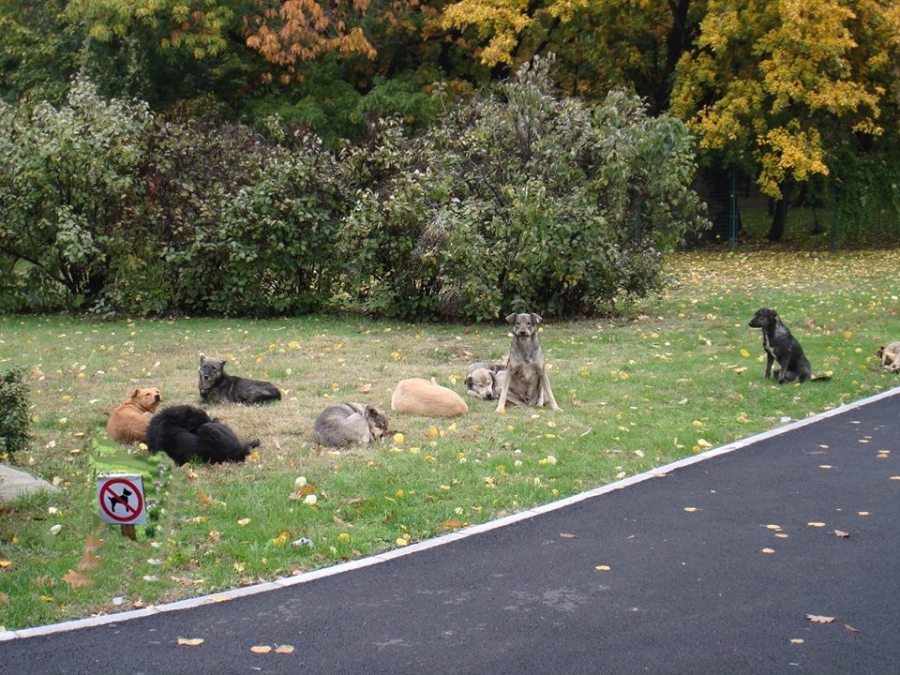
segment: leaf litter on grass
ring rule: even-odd
[[[203,319],[93,322],[64,317],[21,317],[0,326],[0,362],[24,363],[31,372],[34,444],[17,460],[62,488],[58,494],[24,502],[0,521],[0,588],[6,629],[119,610],[110,599],[121,597],[123,606],[153,604],[292,574],[397,547],[576,493],[825,410],[894,386],[898,378],[880,370],[874,352],[895,326],[900,306],[891,281],[900,261],[898,251],[827,254],[752,252],[685,253],[668,256],[665,268],[673,282],[659,298],[641,302],[621,317],[574,321],[547,321],[541,338],[562,412],[510,409],[501,417],[490,403],[470,400],[470,414],[451,423],[390,413],[390,394],[397,380],[422,375],[459,391],[468,362],[498,359],[509,347],[507,330],[501,326],[410,325],[342,317],[306,317],[268,321]],[[258,454],[247,465],[170,468],[164,508],[155,535],[132,543],[109,531],[85,561],[87,537],[93,532],[90,439],[103,432],[107,413],[135,386],[159,386],[167,403],[197,403],[196,360],[199,351],[228,359],[232,374],[275,381],[285,394],[280,404],[258,407],[219,404],[208,408],[244,437],[262,439]],[[774,306],[803,344],[815,370],[832,370],[832,381],[814,386],[780,387],[764,380],[761,339],[746,321],[760,305]],[[384,443],[334,452],[316,449],[309,432],[316,415],[332,402],[363,399],[389,411],[391,433]],[[47,539],[46,508],[58,508],[60,535]],[[64,579],[69,572],[99,579],[97,583],[69,589]],[[297,475],[308,481],[311,492],[295,482]],[[99,557],[102,576],[89,566]],[[38,588],[37,598],[21,588]]]

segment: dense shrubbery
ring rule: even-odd
[[[27,447],[29,439],[29,392],[28,387],[24,380],[24,370],[20,368],[14,368],[0,374],[0,458],[5,455],[11,455]]]
[[[650,118],[637,98],[616,92],[595,106],[555,95],[548,72],[553,60],[540,60],[503,85],[448,110],[441,121],[415,137],[390,120],[374,124],[370,139],[334,155],[313,135],[290,132],[274,121],[265,135],[242,126],[175,111],[153,118],[141,103],[102,100],[90,83],[75,82],[67,104],[57,110],[45,104],[28,113],[8,106],[0,108],[0,146],[11,160],[0,169],[0,265],[17,273],[0,283],[0,312],[71,307],[100,313],[290,315],[341,306],[410,319],[444,318],[486,320],[512,310],[532,309],[553,316],[595,313],[649,293],[660,285],[659,254],[703,226],[698,197],[688,188],[694,171],[691,141],[684,125],[669,117]]]
[[[553,95],[546,61],[537,61],[499,89],[451,110],[441,123],[415,139],[405,139],[394,125],[383,127],[376,155],[356,163],[368,172],[354,208],[342,226],[339,241],[345,261],[355,252],[354,266],[347,271],[359,301],[369,310],[409,318],[440,317],[481,320],[533,308],[552,316],[586,314],[613,309],[617,303],[646,295],[660,285],[659,254],[679,243],[687,232],[703,227],[698,197],[688,188],[694,171],[691,140],[683,124],[670,117],[650,118],[636,98],[616,92],[597,106]]]
[[[57,110],[44,102],[28,112],[0,103],[0,154],[4,159],[0,172],[0,245],[6,268],[15,266],[23,286],[20,300],[5,298],[0,308],[41,310],[65,302],[74,307],[92,307],[104,293],[120,244],[128,205],[139,196],[137,167],[142,157],[141,140],[150,116],[144,103],[101,100],[92,84],[80,80],[73,83],[65,106]]]

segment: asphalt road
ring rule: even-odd
[[[671,675],[808,673],[818,675],[896,675],[900,667],[900,388],[858,404],[670,467],[665,476],[643,477],[489,528],[335,574],[335,570],[268,591],[88,628],[59,626],[27,638],[0,634],[0,674],[314,674],[620,674],[655,673]],[[203,639],[198,646],[178,645],[178,638]],[[265,655],[251,651],[260,645],[274,648]],[[291,653],[276,653],[278,646],[294,648]]]

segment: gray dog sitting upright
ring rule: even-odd
[[[275,385],[269,382],[249,379],[228,375],[224,371],[225,361],[207,357],[200,353],[199,380],[199,392],[202,399],[208,402],[225,401],[248,405],[264,403],[281,399],[281,392]]]
[[[506,368],[506,375],[500,394],[497,409],[498,413],[504,411],[507,402],[514,405],[531,405],[542,406],[548,403],[553,410],[560,410],[552,391],[546,370],[544,356],[539,342],[538,327],[542,320],[539,315],[532,313],[520,313],[507,316],[506,321],[513,326],[513,336]]]

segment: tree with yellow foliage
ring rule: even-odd
[[[804,183],[815,176],[827,176],[837,168],[842,152],[875,142],[884,130],[884,106],[897,108],[889,98],[900,60],[900,3],[871,0],[753,0],[737,3],[732,0],[709,0],[694,47],[682,57],[677,69],[671,111],[686,121],[697,136],[707,163],[755,171],[761,192],[777,200],[785,199],[789,184]],[[779,241],[784,231],[783,209],[777,209],[768,239]]]

